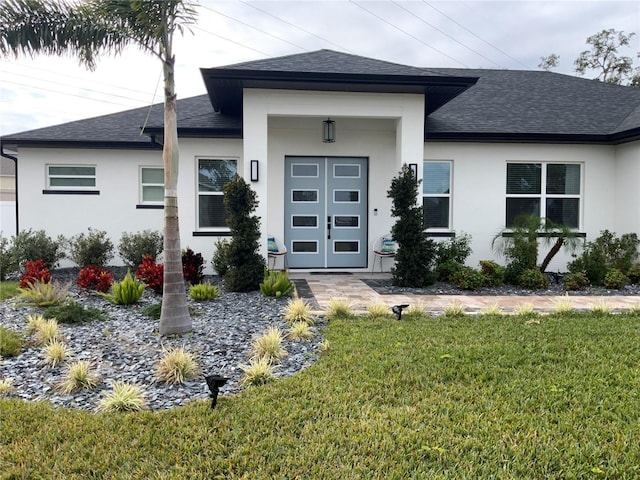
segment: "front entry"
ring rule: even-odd
[[[367,268],[367,198],[368,158],[334,157],[285,157],[285,190],[284,194],[285,242],[288,252],[288,262],[290,268]]]

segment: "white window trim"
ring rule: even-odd
[[[143,183],[143,177],[142,173],[144,169],[153,169],[162,170],[164,179],[164,167],[160,166],[148,165],[140,165],[139,168],[139,204],[144,205],[163,205],[165,200],[159,201],[145,201],[143,193],[145,186],[161,186],[164,190],[164,182],[160,183]]]
[[[91,191],[98,190],[97,171],[97,165],[93,164],[45,164],[46,189],[51,190],[63,190],[86,191]],[[79,167],[92,168],[94,169],[94,175],[50,175],[50,167],[68,167],[75,168]],[[95,185],[93,186],[55,186],[51,185],[51,178],[76,178],[80,179],[93,178]]]
[[[540,199],[540,218],[547,218],[546,211],[546,200],[549,198],[578,199],[578,226],[573,230],[582,231],[583,225],[584,199],[583,201],[584,183],[584,173],[585,169],[584,162],[566,161],[552,161],[530,160],[508,160],[505,165],[505,172],[504,176],[505,182],[505,207],[504,212],[506,221],[506,200],[510,198],[535,198]],[[540,194],[506,194],[507,164],[541,164],[542,168],[541,173],[541,179]],[[580,194],[550,194],[546,193],[547,181],[547,165],[578,165],[580,168]]]
[[[448,227],[430,227],[425,230],[428,232],[452,232],[453,218],[453,188],[454,164],[453,160],[431,159],[425,159],[423,162],[423,167],[422,172],[424,172],[424,163],[449,163],[449,194],[428,194],[422,193],[422,198],[449,198]],[[424,178],[421,179],[424,183]]]
[[[195,176],[194,174],[196,202],[195,203],[195,218],[198,232],[229,232],[230,230],[227,226],[221,227],[202,227],[200,224],[200,196],[203,195],[224,196],[223,191],[215,192],[200,192],[199,187],[199,160],[217,160],[236,161],[236,171],[237,175],[241,175],[241,165],[242,163],[239,158],[235,156],[215,155],[200,155],[195,157]]]

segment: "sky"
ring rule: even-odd
[[[586,37],[609,28],[636,34],[631,46],[618,52],[634,58],[634,64],[640,67],[640,0],[556,0],[552,1],[504,0],[433,1],[429,0],[297,0],[293,1],[247,0],[199,0],[197,24],[175,40],[176,70],[176,89],[179,99],[206,93],[199,69],[326,49],[420,67],[488,68],[537,71],[540,58],[554,53],[560,56],[555,72],[576,75],[573,62],[587,46]],[[101,57],[95,71],[89,71],[74,58],[45,56],[0,59],[0,136],[149,105],[162,101],[162,76],[160,60],[130,46],[122,55]]]

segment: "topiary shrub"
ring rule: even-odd
[[[218,239],[215,243],[215,247],[216,249],[213,255],[212,262],[212,266],[219,276],[224,277],[229,268],[229,263],[230,243],[225,239]]]
[[[537,268],[531,268],[523,271],[520,275],[518,279],[518,285],[526,288],[533,289],[542,289],[548,287],[548,277]]]
[[[64,250],[66,242],[65,237],[59,236],[55,241],[49,237],[44,230],[33,231],[30,229],[21,232],[13,238],[13,251],[20,266],[24,266],[27,261],[41,260],[45,262],[46,266],[50,269],[57,267],[60,260],[66,257]]]
[[[195,285],[201,283],[203,276],[203,267],[204,261],[202,255],[199,253],[195,253],[188,247],[182,254],[183,278],[191,285]]]
[[[259,254],[260,224],[260,219],[252,214],[258,205],[256,194],[241,177],[237,176],[224,186],[224,202],[227,214],[227,224],[230,229],[232,238],[229,248],[229,268],[224,277],[225,284],[230,291],[238,292],[258,290],[260,284],[263,279],[266,266],[264,258]]]
[[[112,243],[105,231],[94,230],[89,226],[87,234],[82,233],[72,237],[69,241],[69,256],[71,260],[81,267],[89,265],[96,265],[103,268],[113,257],[113,252],[114,248]]]
[[[162,233],[158,231],[144,230],[143,232],[131,233],[124,232],[121,237],[118,247],[119,255],[127,266],[131,268],[136,268],[143,263],[145,255],[152,258],[156,263],[163,250],[163,237]]]
[[[589,280],[584,272],[578,272],[574,273],[570,273],[564,276],[563,281],[565,290],[572,291],[582,290],[590,285]]]
[[[470,267],[464,266],[453,278],[453,283],[463,290],[476,290],[486,285],[486,278],[482,272]]]
[[[404,164],[398,176],[393,178],[387,196],[392,199],[391,216],[398,218],[392,228],[391,233],[398,246],[395,257],[396,263],[392,270],[392,278],[395,285],[407,287],[424,287],[435,282],[437,275],[435,271],[436,249],[435,243],[426,236],[424,223],[423,208],[417,204],[418,188],[420,183],[415,175],[408,165]]]
[[[621,289],[625,287],[627,283],[628,279],[624,273],[618,269],[612,268],[606,273],[604,281],[604,285],[606,288],[617,289]]]
[[[488,260],[481,260],[479,263],[482,272],[485,276],[486,281],[488,286],[498,286],[504,284],[505,268],[494,261]]]

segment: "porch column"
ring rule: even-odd
[[[422,96],[414,96],[411,98],[405,98],[402,105],[402,113],[400,117],[397,121],[396,140],[396,159],[398,172],[404,163],[409,164],[414,163],[418,165],[418,178],[422,178],[422,165],[424,158],[424,102]]]

